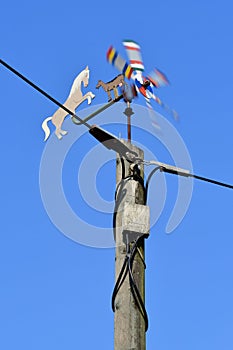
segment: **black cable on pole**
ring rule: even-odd
[[[112,309],[114,313],[115,311],[115,300],[118,292],[126,277],[128,273],[128,263],[130,252],[130,246],[128,243],[128,239],[126,242],[126,253],[125,257],[124,262],[121,269],[116,282],[114,288],[112,295]]]
[[[154,168],[150,173],[148,176],[145,187],[145,204],[147,203],[148,191],[149,184],[151,179],[155,172],[159,170],[160,169],[159,165],[158,167]]]
[[[137,251],[139,241],[145,238],[147,238],[147,235],[143,235],[138,237],[134,243],[134,244],[130,252],[129,258],[128,261],[128,267],[130,284],[132,293],[134,297],[135,303],[144,319],[145,323],[145,331],[149,330],[148,329],[148,324],[149,324],[147,312],[142,298],[135,281],[134,278],[132,270],[133,263],[136,251]],[[144,265],[145,267],[145,262]]]
[[[134,278],[132,270],[133,263],[136,251],[137,251],[139,241],[142,239],[147,238],[147,235],[143,235],[138,237],[135,241],[132,247],[130,247],[129,238],[128,240],[128,235],[126,235],[126,252],[125,259],[115,285],[112,296],[112,309],[114,313],[116,308],[115,305],[115,301],[117,294],[127,275],[128,273],[129,277],[130,285],[132,294],[134,298],[136,304],[145,322],[145,331],[149,330],[148,329],[148,324],[149,324],[147,312],[144,303],[137,286],[135,281]],[[145,267],[145,263],[143,259],[144,265]]]
[[[116,215],[120,205],[122,201],[126,194],[126,190],[122,190],[123,187],[125,183],[133,178],[133,175],[130,175],[124,178],[118,183],[117,188],[115,192],[115,203],[113,215],[113,222],[114,240],[116,237],[115,231],[116,227]],[[119,192],[119,196],[118,194]]]
[[[55,99],[50,95],[35,84],[23,75],[8,64],[1,59],[0,58],[0,63],[16,75],[21,79],[31,86],[36,90],[42,94],[51,101],[67,112],[69,114],[76,119],[82,124],[89,128],[90,129],[91,127],[92,126],[84,121],[74,113]]]
[[[112,303],[112,309],[114,313],[115,311],[115,300],[118,292],[127,275],[128,271],[127,270],[127,265],[128,257],[126,254],[125,259],[120,272],[119,274],[116,282],[114,288],[112,295],[112,300],[111,305]]]
[[[186,172],[182,171],[178,169],[173,169],[169,168],[169,164],[166,168],[166,165],[161,165],[163,166],[159,166],[152,170],[148,177],[148,179],[146,185],[146,192],[147,194],[149,182],[154,173],[158,170],[159,170],[162,172],[164,172],[177,175],[189,178],[188,177],[194,178],[199,180],[215,184],[216,185],[226,187],[232,189],[233,189],[233,185],[228,184],[223,182],[218,181],[208,178],[200,176]]]
[[[149,330],[148,329],[148,317],[146,309],[133,275],[132,268],[134,260],[135,255],[138,249],[138,243],[140,240],[148,237],[148,235],[144,235],[140,236],[131,244],[129,238],[129,233],[126,233],[125,239],[126,249],[126,253],[125,258],[113,290],[111,303],[113,312],[115,312],[116,307],[115,304],[115,300],[118,293],[127,275],[129,276],[129,283],[131,288],[131,292],[133,296],[135,303],[139,310],[144,320],[145,324],[145,331]],[[140,174],[140,170],[137,164],[132,168],[133,174],[125,177],[125,169],[124,158],[120,157],[122,168],[122,177],[117,185],[115,193],[115,205],[113,217],[113,221],[114,237],[116,236],[115,234],[116,216],[119,206],[126,194],[126,190],[123,188],[126,182],[132,179],[139,182],[142,186],[144,190],[144,204],[146,200],[146,194],[144,186],[144,182]],[[139,257],[143,260],[144,268],[146,268],[145,262],[142,256]]]
[[[131,291],[133,295],[135,302],[144,320],[145,324],[145,333],[148,329],[149,323],[148,318],[147,311],[146,311],[144,303],[142,299],[139,291],[135,282],[132,271],[131,266],[130,267],[131,263],[129,259],[128,262],[128,267],[130,283]]]
[[[114,240],[116,237],[116,232],[115,234],[116,224],[116,215],[119,207],[122,201],[126,194],[126,190],[122,190],[125,183],[134,177],[132,176],[134,175],[130,175],[126,177],[122,177],[122,178],[118,184],[115,191],[115,203],[113,215],[113,224]],[[122,176],[125,175],[125,167],[124,162],[122,158],[120,158],[122,166]]]
[[[133,176],[134,180],[141,184],[144,194],[144,203],[146,203],[146,194],[144,184],[144,180],[141,175],[140,173],[140,169],[138,165],[139,164],[135,164],[133,168]]]

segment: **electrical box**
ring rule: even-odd
[[[126,236],[128,237],[129,243],[135,240],[139,237],[143,235],[147,235],[145,237],[146,239],[149,235],[150,225],[150,215],[149,206],[138,204],[134,204],[128,203],[126,202],[123,207],[122,210],[122,223],[123,237],[124,241],[126,240]]]

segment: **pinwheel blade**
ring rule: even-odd
[[[124,40],[123,43],[124,46],[128,57],[129,58],[129,62],[132,68],[137,71],[144,71],[144,65],[142,59],[141,53],[141,49],[139,45],[134,41],[130,40]]]
[[[157,88],[164,86],[169,85],[169,82],[167,78],[164,73],[163,73],[159,70],[158,69],[154,69],[147,77],[152,84]]]
[[[112,46],[111,45],[107,52],[107,61],[119,70],[126,78],[130,79],[133,72],[133,70],[131,66],[120,56],[116,49]]]

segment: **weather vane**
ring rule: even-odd
[[[139,92],[143,95],[147,103],[150,103],[151,98],[164,108],[172,113],[175,118],[177,118],[177,113],[162,102],[160,98],[154,94],[153,89],[168,85],[169,82],[165,75],[160,70],[156,69],[146,76],[143,76],[144,66],[142,59],[140,46],[135,41],[129,40],[124,40],[123,44],[129,57],[130,65],[121,57],[112,45],[107,51],[107,61],[113,65],[122,73],[107,83],[103,83],[100,79],[97,84],[97,88],[102,86],[108,95],[108,103],[104,105],[83,119],[78,116],[75,111],[80,104],[86,100],[90,104],[95,95],[90,91],[83,95],[81,89],[82,82],[85,88],[88,86],[90,72],[88,66],[76,77],[72,85],[70,93],[64,104],[62,104],[15,69],[0,58],[0,63],[17,76],[58,106],[60,107],[52,116],[45,119],[42,123],[42,127],[45,132],[45,139],[46,141],[51,133],[47,124],[51,120],[56,128],[55,133],[59,140],[62,136],[66,135],[67,131],[61,129],[64,119],[68,114],[75,125],[84,125],[89,129],[89,133],[93,136],[107,148],[115,151],[132,163],[133,162],[138,164],[143,163],[147,165],[157,164],[160,170],[166,172],[182,176],[191,177],[218,185],[233,189],[233,186],[228,184],[192,174],[188,171],[164,163],[152,161],[143,161],[128,147],[112,134],[101,128],[96,125],[90,125],[88,121],[114,104],[122,99],[127,103],[127,107],[124,113],[128,119],[128,140],[131,136],[130,123],[130,117],[134,114],[129,105]],[[124,77],[132,80],[134,84],[130,85],[125,82]],[[110,94],[110,90],[114,90],[114,100]],[[116,88],[121,87],[121,94],[119,95]]]
[[[154,92],[154,88],[159,88],[169,84],[167,77],[160,70],[154,69],[149,75],[143,76],[144,66],[141,54],[141,48],[135,41],[129,40],[124,40],[123,44],[129,59],[129,64],[121,57],[112,45],[107,51],[107,61],[119,70],[120,74],[108,82],[98,81],[96,87],[98,90],[101,86],[108,96],[108,102],[103,106],[82,120],[75,115],[75,111],[78,106],[86,100],[90,104],[95,95],[90,91],[83,95],[81,90],[82,82],[85,88],[88,86],[90,72],[88,66],[77,76],[73,83],[69,96],[65,102],[52,116],[45,119],[41,125],[45,133],[45,142],[51,133],[47,123],[51,120],[55,127],[55,134],[59,140],[68,132],[62,129],[62,125],[66,116],[70,113],[73,124],[80,125],[84,124],[89,120],[122,99],[128,104],[124,112],[127,117],[127,127],[128,141],[131,142],[131,118],[134,113],[130,105],[133,100],[137,95],[141,95],[145,98],[147,107],[149,108],[149,112],[153,109],[151,103],[152,99],[169,112],[177,119],[178,114],[161,100]],[[131,81],[131,84],[126,82],[125,78]],[[117,89],[120,88],[120,95]],[[111,95],[112,90],[114,97]]]

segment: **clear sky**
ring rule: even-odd
[[[83,126],[77,127],[67,118],[65,126],[69,133],[59,142],[53,134],[45,145],[41,122],[56,111],[56,106],[2,66],[0,70],[1,108],[1,165],[0,304],[0,348],[6,350],[20,349],[31,350],[113,349],[113,314],[111,310],[111,295],[114,285],[114,249],[112,245],[111,215],[115,188],[115,153],[100,147]],[[112,43],[126,59],[122,39],[133,39],[141,45],[144,64],[148,73],[154,67],[160,68],[169,78],[171,85],[158,91],[158,96],[179,113],[181,119],[177,124],[166,111],[153,104],[159,114],[156,120],[167,125],[159,132],[153,127],[142,97],[131,104],[135,112],[133,138],[145,151],[148,158],[187,167],[187,161],[179,155],[183,150],[189,155],[194,173],[233,185],[232,147],[233,109],[232,103],[233,85],[232,13],[233,5],[231,0],[161,1],[76,2],[68,0],[64,2],[46,1],[14,1],[4,1],[1,6],[1,58],[25,75],[58,100],[64,102],[69,92],[73,79],[88,65],[90,69],[89,85],[83,92],[92,91],[96,96],[88,111],[86,102],[76,110],[78,115],[85,116],[107,101],[104,91],[94,89],[98,80],[110,81],[118,72],[106,62],[106,51]],[[146,242],[146,305],[149,317],[149,329],[147,333],[147,348],[160,350],[233,349],[233,253],[232,190],[199,181],[193,181],[193,192],[188,185],[183,194],[192,192],[191,201],[183,220],[168,235],[167,226],[179,191],[184,189],[175,176],[158,174],[154,177],[150,187],[149,203],[153,220],[150,237]],[[126,136],[124,105],[120,103],[95,119],[97,123],[116,135]],[[57,180],[65,196],[61,201],[54,196],[54,207],[59,217],[55,218],[49,210],[44,195],[48,192],[50,201]],[[64,203],[72,208],[73,222],[63,207]]]

